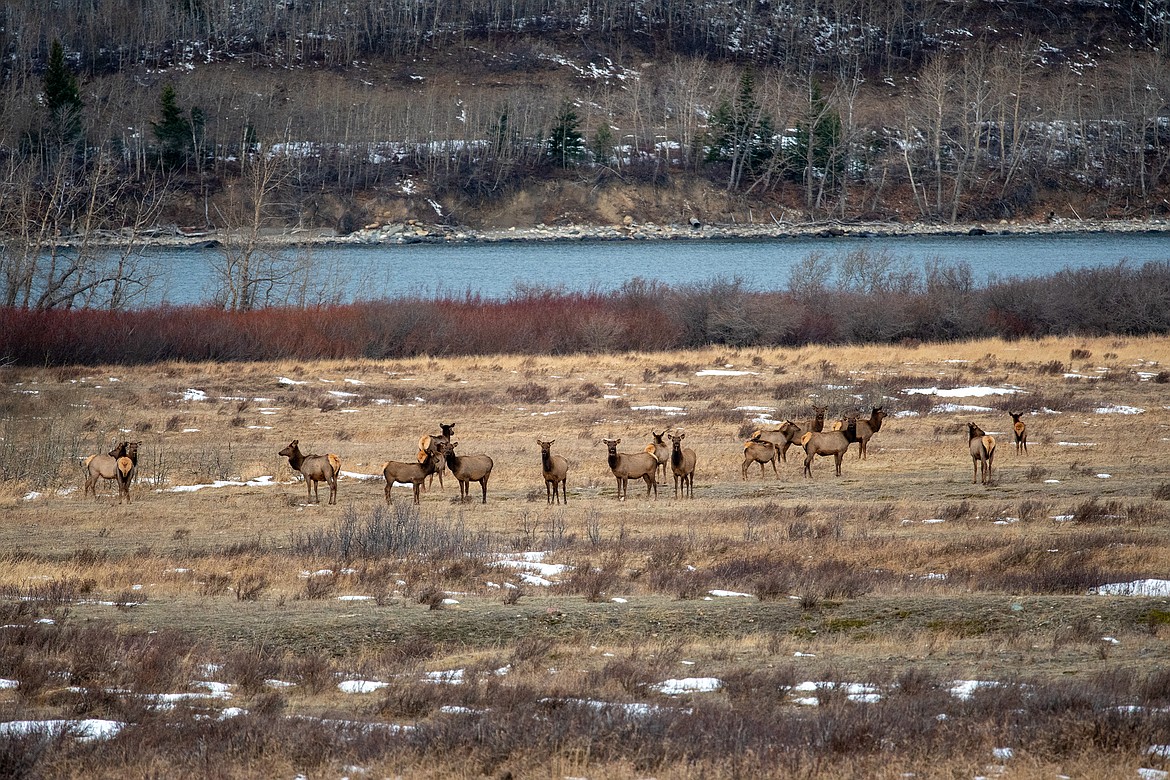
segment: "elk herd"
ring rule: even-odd
[[[747,480],[750,467],[757,463],[763,479],[766,463],[772,466],[775,478],[779,478],[778,461],[787,462],[787,453],[794,444],[804,450],[803,476],[810,478],[816,457],[833,457],[836,476],[841,476],[843,460],[851,444],[858,444],[858,459],[868,459],[868,441],[880,431],[886,414],[881,406],[873,407],[867,419],[853,412],[825,428],[826,407],[813,406],[814,417],[806,423],[807,430],[788,419],[772,429],[758,429],[743,443],[742,480]],[[394,484],[412,485],[414,504],[420,503],[420,494],[431,486],[437,473],[442,490],[444,472],[448,470],[459,483],[460,501],[469,501],[471,482],[479,482],[482,503],[487,503],[488,483],[495,463],[488,454],[457,454],[453,423],[440,423],[440,433],[421,436],[414,459],[382,463],[385,501],[391,503]],[[616,480],[618,501],[626,498],[630,479],[645,481],[647,497],[657,498],[659,482],[666,485],[668,472],[674,476],[674,497],[693,498],[697,457],[694,449],[683,446],[684,431],[651,431],[651,441],[635,452],[619,452],[620,438],[604,438],[608,466]],[[91,455],[80,462],[85,473],[84,496],[92,492],[96,499],[98,479],[116,480],[120,502],[130,502],[130,486],[136,475],[140,442],[123,441],[106,454]],[[335,453],[313,454],[301,452],[299,440],[294,440],[276,454],[287,458],[290,467],[304,477],[308,499],[320,503],[319,484],[325,482],[328,488],[328,504],[335,504],[342,460]],[[537,439],[547,504],[567,504],[568,473],[572,464],[564,456],[552,453],[553,440]],[[968,423],[968,444],[974,468],[973,482],[991,483],[996,440],[973,422]],[[1009,412],[1017,454],[1027,454],[1027,431],[1021,413]]]

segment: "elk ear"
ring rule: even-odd
[[[550,441],[546,443],[550,446],[555,443],[555,438],[554,440],[550,440]]]

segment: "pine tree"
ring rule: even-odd
[[[151,123],[154,135],[159,145],[159,159],[165,168],[178,168],[187,164],[195,147],[196,140],[202,129],[204,118],[202,111],[197,108],[192,110],[190,119],[185,116],[183,109],[179,106],[174,86],[169,84],[162,89],[160,101],[161,120]]]
[[[557,166],[567,168],[574,164],[583,156],[585,149],[584,140],[580,130],[580,119],[572,105],[566,102],[554,120],[552,133],[548,143],[549,155]]]
[[[44,95],[48,113],[48,125],[45,136],[58,138],[63,145],[75,142],[82,136],[82,110],[84,105],[80,95],[77,80],[66,64],[64,49],[59,40],[54,40],[50,49],[50,55],[44,77]]]
[[[756,99],[754,75],[747,69],[741,76],[739,92],[734,103],[725,100],[717,107],[710,121],[713,132],[707,155],[708,161],[730,162],[728,189],[732,190],[738,187],[745,173],[757,172],[765,166],[774,153],[774,130],[771,117],[764,111]]]

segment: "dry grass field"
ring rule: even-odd
[[[0,775],[16,777],[168,776],[179,772],[222,777],[830,777],[1113,776],[1170,768],[1170,596],[1092,594],[1094,587],[1170,576],[1170,339],[1117,337],[923,345],[690,351],[685,353],[423,359],[380,362],[205,364],[0,370],[0,721],[101,719],[119,724],[116,736],[87,740],[70,731],[0,729]],[[831,459],[817,458],[807,479],[798,446],[778,468],[741,476],[742,444],[752,430],[791,419],[807,429],[814,402],[836,416],[881,405],[889,415],[861,461],[852,446],[837,479]],[[413,507],[409,487],[395,487],[393,507],[384,504],[383,462],[414,459],[419,435],[438,432],[439,422],[453,422],[460,454],[487,453],[495,460],[486,502],[461,503],[450,473]],[[624,453],[639,451],[663,428],[682,429],[698,457],[694,500],[676,499],[671,478],[650,501],[640,479],[619,502],[601,439],[620,436]],[[139,475],[127,506],[104,479],[97,498],[83,496],[80,457],[141,440]],[[313,502],[278,451],[295,438],[306,452],[338,454],[343,464],[336,506]],[[567,505],[547,506],[537,437],[570,461]],[[966,422],[974,421],[998,439],[991,484],[973,484]],[[1025,411],[1029,452],[1015,452],[1008,411]],[[676,693],[660,686],[672,678],[698,688]],[[371,693],[345,692],[343,681],[365,681]]]

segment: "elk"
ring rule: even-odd
[[[644,480],[647,485],[647,499],[652,489],[656,501],[658,484],[656,478],[658,463],[657,457],[649,452],[629,453],[618,453],[616,449],[620,439],[602,439],[608,450],[608,464],[617,481],[617,500],[624,500],[628,493],[628,482],[631,478]]]
[[[882,406],[872,407],[871,415],[868,420],[859,420],[856,426],[856,430],[859,446],[859,459],[867,459],[867,448],[869,439],[881,429],[882,422],[886,415]]]
[[[778,480],[778,470],[776,465],[777,447],[769,441],[753,439],[743,442],[744,458],[741,469],[742,479],[746,481],[748,469],[752,463],[760,463],[761,479],[764,475],[764,464],[769,463],[773,464],[774,474]]]
[[[1008,412],[1013,421],[1013,430],[1016,450],[1016,454],[1027,453],[1027,437],[1026,426],[1024,422],[1019,419],[1023,413],[1016,413]]]
[[[790,446],[799,441],[802,435],[802,429],[790,420],[785,420],[777,429],[772,431],[756,430],[751,437],[751,441],[765,441],[774,445],[780,458],[786,463],[786,453]]]
[[[421,461],[409,462],[390,461],[383,464],[382,469],[383,475],[386,481],[385,492],[386,503],[392,503],[392,488],[395,483],[413,484],[413,497],[415,505],[420,503],[420,494],[423,481],[434,473],[440,466],[446,444],[440,441],[431,441]]]
[[[656,433],[651,429],[653,442],[646,447],[646,452],[654,455],[658,462],[658,469],[662,471],[662,476],[661,483],[665,484],[667,470],[671,455],[671,449],[667,444],[664,438],[667,434],[666,428],[662,433]],[[657,469],[654,477],[657,479]]]
[[[814,418],[809,424],[809,431],[815,433],[822,432],[824,428],[824,424],[827,407],[818,407],[814,404],[813,409],[815,414]]]
[[[427,458],[431,443],[436,441],[445,444],[449,444],[453,435],[454,424],[439,423],[442,433],[437,435],[425,435],[419,438],[419,449],[417,457],[419,463],[423,463]],[[440,482],[440,489],[443,489],[443,475],[446,470],[445,460],[440,459],[436,470],[432,472],[427,482],[426,489],[430,489],[433,484],[434,476],[437,472]]]
[[[543,476],[546,486],[546,498],[548,504],[556,503],[560,505],[562,497],[567,505],[567,493],[566,493],[568,462],[564,457],[551,454],[550,449],[555,440],[543,441],[538,437],[536,440],[541,449],[541,460]],[[558,496],[558,485],[560,492]]]
[[[299,440],[294,440],[277,454],[287,457],[292,468],[303,475],[307,489],[307,500],[315,498],[319,505],[319,482],[326,481],[329,487],[329,502],[330,506],[336,503],[337,479],[340,469],[340,458],[331,452],[324,455],[304,454],[299,450]]]
[[[685,433],[680,432],[670,435],[672,445],[670,459],[670,466],[674,476],[675,488],[675,498],[679,498],[680,480],[684,497],[693,498],[693,482],[697,459],[694,449],[682,448],[682,441],[685,437]]]
[[[98,479],[104,479],[113,480],[117,478],[118,470],[118,459],[126,456],[128,446],[128,442],[123,441],[118,443],[114,448],[106,454],[99,454],[86,457],[81,463],[86,472],[86,478],[83,491],[83,497],[92,491],[96,500],[96,486]]]
[[[124,498],[126,503],[131,503],[130,496],[130,487],[137,474],[137,467],[139,447],[141,442],[136,441],[127,443],[125,454],[117,459],[115,476],[119,491],[119,505]]]
[[[447,466],[460,484],[460,501],[469,500],[469,490],[470,482],[480,482],[482,490],[482,503],[486,504],[487,492],[487,486],[494,463],[493,459],[485,454],[459,456],[454,453],[458,443],[453,441],[443,446]]]
[[[834,456],[835,462],[835,476],[841,476],[841,467],[844,456],[850,444],[857,441],[857,430],[858,424],[855,418],[849,418],[840,430],[816,432],[805,434],[803,444],[805,454],[803,474],[811,479],[811,464],[816,456]]]
[[[982,476],[982,483],[987,485],[991,478],[992,463],[996,445],[994,437],[986,434],[981,428],[974,423],[968,422],[969,436],[969,449],[973,462],[974,473],[973,478],[973,484],[979,481],[980,476]]]

